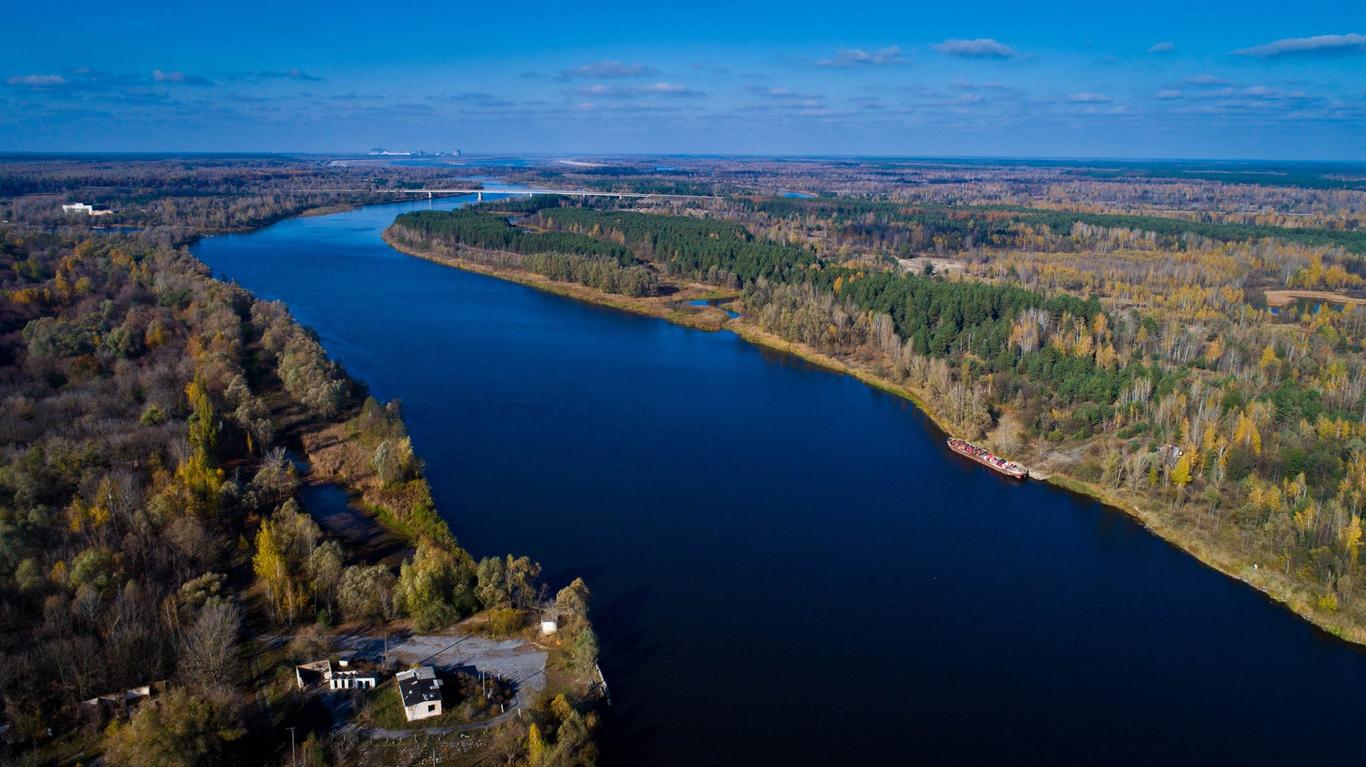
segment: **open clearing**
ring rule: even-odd
[[[1277,307],[1285,306],[1299,299],[1317,300],[1350,305],[1366,305],[1366,299],[1347,296],[1335,292],[1314,290],[1267,290],[1265,295],[1268,306]]]

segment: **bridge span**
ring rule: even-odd
[[[573,190],[542,188],[519,188],[513,189],[491,188],[441,188],[427,189],[343,189],[299,190],[306,193],[326,192],[331,193],[384,193],[400,195],[425,195],[430,198],[440,195],[477,195],[477,202],[484,202],[484,194],[510,196],[554,195],[587,198],[643,199],[648,198],[690,200],[718,200],[723,198],[718,196],[654,193],[613,192],[594,190]]]

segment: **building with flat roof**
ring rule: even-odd
[[[413,721],[442,715],[441,680],[436,677],[435,670],[430,666],[423,666],[396,674],[402,704],[408,721]]]
[[[68,213],[85,214],[91,216],[96,216],[111,215],[113,211],[105,209],[97,209],[93,206],[87,203],[71,203],[62,205],[63,212]]]
[[[374,689],[378,684],[378,672],[370,669],[353,668],[348,660],[339,661],[340,669],[333,668],[330,658],[296,666],[296,678],[299,688],[305,690],[315,685],[324,685],[331,690]]]

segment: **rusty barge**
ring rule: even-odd
[[[997,456],[984,449],[964,440],[956,438],[948,438],[947,443],[951,450],[981,464],[1006,476],[1017,479],[1026,479],[1029,475],[1028,469],[1020,464]]]

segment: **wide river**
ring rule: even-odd
[[[586,304],[401,255],[380,241],[380,231],[405,209],[454,207],[455,201],[423,201],[285,221],[254,233],[208,238],[193,249],[214,271],[262,296],[285,301],[299,320],[319,333],[328,352],[382,399],[398,398],[442,512],[475,556],[512,552],[542,561],[553,587],[581,574],[594,592],[593,614],[613,703],[603,747],[610,763],[626,765],[922,763],[1306,764],[1357,753],[1366,656],[1166,544],[1120,513],[1037,482],[1011,483],[946,452],[941,434],[908,403],[723,332],[708,333]]]

